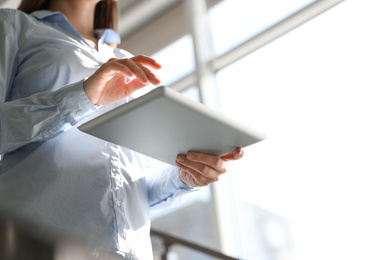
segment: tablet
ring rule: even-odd
[[[109,142],[122,146],[169,164],[174,165],[178,154],[185,154],[189,151],[201,152],[220,156],[232,152],[238,147],[245,147],[259,142],[266,138],[263,134],[236,121],[179,93],[168,87],[158,87],[150,92],[110,111],[79,126],[80,130]]]

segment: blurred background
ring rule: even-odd
[[[190,195],[180,207],[164,212],[154,212],[152,224],[154,228],[241,259],[285,260],[360,259],[390,259],[390,210],[389,206],[390,142],[390,66],[389,1],[383,0],[318,0],[119,0],[121,19],[119,32],[122,38],[120,47],[134,54],[145,54],[156,58],[164,67],[158,73],[165,86],[169,86],[267,135],[267,140],[245,149],[245,157],[239,161],[230,163],[228,172],[217,184]],[[167,259],[215,259],[174,244]],[[155,258],[159,259],[164,247],[159,237],[153,237]],[[16,8],[20,1],[2,0],[0,8]]]

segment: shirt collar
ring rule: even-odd
[[[60,17],[63,19],[67,20],[65,16],[64,16],[59,12],[54,12],[47,10],[39,10],[31,13],[32,16],[39,20],[52,21],[54,17],[55,18]],[[59,19],[55,19],[53,20],[57,20]]]
[[[111,29],[96,29],[95,32],[96,37],[103,43],[101,44],[120,44],[121,42],[120,35],[113,30]]]
[[[64,24],[69,25],[71,25],[70,24],[67,19],[62,13],[58,12],[54,12],[47,10],[39,10],[32,13],[30,14],[34,17],[39,20],[59,25],[61,27],[65,28]],[[102,44],[119,44],[122,42],[118,33],[111,29],[98,29],[94,31],[96,36]],[[62,24],[63,26],[60,25]]]

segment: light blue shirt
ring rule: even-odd
[[[38,11],[30,15],[15,10],[3,9],[0,14],[0,152],[2,156],[0,172],[0,207],[15,214],[19,214],[33,222],[46,225],[55,229],[71,231],[88,239],[105,250],[116,251],[130,259],[152,259],[152,253],[149,232],[150,228],[149,207],[164,207],[179,202],[183,195],[191,191],[179,178],[179,171],[178,167],[168,166],[155,170],[150,159],[137,153],[80,132],[77,128],[78,125],[111,109],[120,104],[109,105],[98,108],[91,104],[83,89],[83,81],[111,57],[132,57],[126,51],[109,47],[107,43],[119,42],[119,36],[110,30],[99,31],[100,37],[97,51],[89,46],[83,38],[70,24],[62,14],[45,11]]]

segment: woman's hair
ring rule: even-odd
[[[112,29],[118,32],[118,27],[119,13],[117,4],[117,0],[101,0],[97,5],[95,10],[94,27],[96,29]],[[18,9],[24,12],[29,14],[35,11],[40,10],[45,10],[49,8],[50,4],[50,0],[22,0],[21,4],[19,5]]]

